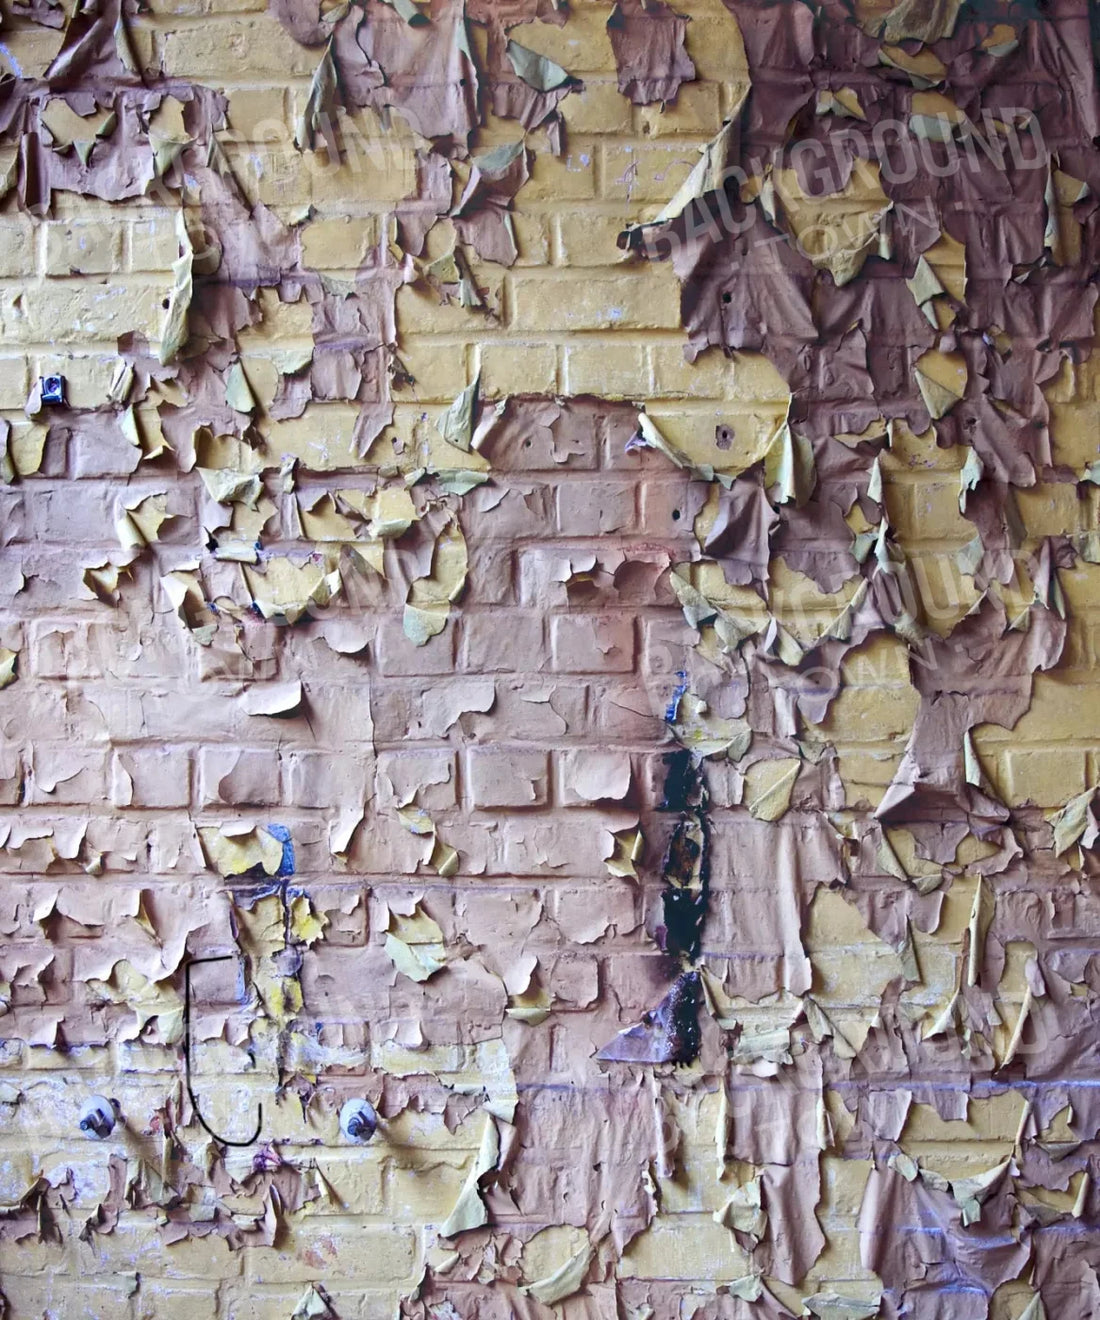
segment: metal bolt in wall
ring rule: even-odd
[[[101,1140],[110,1136],[116,1125],[118,1116],[115,1102],[103,1096],[97,1095],[90,1098],[81,1109],[78,1122],[79,1129],[88,1137]]]
[[[373,1106],[366,1099],[354,1098],[345,1102],[341,1109],[339,1122],[341,1131],[346,1138],[352,1141],[363,1143],[369,1142],[377,1130],[377,1114]]]

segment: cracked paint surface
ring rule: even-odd
[[[34,0],[5,11],[0,138],[9,262],[0,278],[4,605],[1,620],[0,1281],[11,1315],[533,1317],[1056,1317],[1100,1309],[1095,1223],[1096,640],[1100,600],[1095,368],[1098,156],[1095,14],[1083,0],[952,0],[559,4],[552,0],[272,0],[267,9]],[[76,1114],[96,1092],[117,1102],[116,1131],[96,1144],[77,1135]],[[369,1145],[339,1135],[341,1105],[368,1098],[381,1120]]]

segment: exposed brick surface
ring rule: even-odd
[[[300,411],[276,401],[282,371],[314,346],[313,297],[377,278],[425,142],[401,117],[338,116],[361,153],[336,163],[292,144],[325,43],[296,42],[260,0],[158,0],[128,18],[138,65],[227,96],[219,139],[248,199],[300,234],[310,297],[265,286],[227,337],[220,331],[251,285],[239,272],[191,314],[196,340],[236,344],[193,390],[203,406],[183,417],[184,353],[139,410],[148,462],[123,432],[108,393],[120,348],[158,344],[177,251],[178,194],[151,186],[115,203],[59,187],[49,214],[0,216],[0,413],[12,428],[13,483],[0,491],[1,645],[18,653],[17,679],[0,692],[0,874],[5,942],[0,954],[0,1202],[15,1208],[41,1173],[55,1188],[27,1212],[0,1214],[0,1284],[12,1317],[269,1320],[296,1314],[308,1285],[323,1285],[339,1318],[389,1316],[447,1256],[438,1235],[478,1155],[486,1094],[496,1114],[511,1069],[547,1143],[518,1142],[534,1168],[532,1203],[482,1185],[495,1229],[514,1236],[498,1257],[454,1271],[469,1306],[426,1315],[480,1315],[476,1280],[551,1275],[570,1254],[535,1237],[599,1224],[630,1240],[616,1268],[638,1297],[597,1280],[561,1314],[687,1316],[718,1286],[762,1270],[793,1315],[815,1290],[876,1297],[880,1283],[861,1260],[857,1224],[876,1144],[874,1121],[831,1097],[818,1217],[828,1245],[805,1279],[783,1285],[717,1219],[735,1183],[780,1160],[737,1161],[715,1180],[715,1129],[726,1118],[755,1133],[750,1097],[790,1063],[768,1058],[722,1111],[717,1088],[596,1069],[593,1052],[660,1002],[670,983],[659,870],[673,825],[663,812],[669,707],[687,684],[711,685],[714,719],[733,723],[783,708],[773,689],[749,690],[717,639],[685,622],[667,570],[693,557],[708,490],[662,455],[628,446],[642,403],[687,452],[727,427],[738,451],[772,434],[787,412],[788,387],[763,353],[708,351],[689,362],[675,266],[626,256],[616,235],[669,201],[728,112],[744,64],[724,6],[690,0],[687,46],[700,75],[670,106],[636,106],[620,93],[602,5],[579,0],[565,25],[524,23],[517,35],[585,81],[563,101],[564,153],[530,131],[531,173],[512,210],[519,259],[508,269],[462,249],[484,307],[473,311],[418,268],[394,295],[396,361],[372,337],[359,398],[315,383]],[[780,967],[790,989],[779,1009],[764,991],[718,1009],[729,1031],[785,1030],[812,993],[858,1049],[893,985],[915,1015],[998,990],[1002,1057],[1025,994],[1029,942],[1007,939],[1002,987],[965,982],[982,844],[972,838],[942,891],[911,898],[933,867],[899,828],[890,841],[912,880],[845,886],[840,858],[895,779],[920,701],[904,640],[880,632],[844,657],[840,695],[781,749],[805,760],[789,811],[774,828],[750,809],[753,778],[727,759],[708,762],[711,906],[702,939],[708,965],[758,988]],[[1057,571],[1070,631],[1057,669],[1036,679],[1016,724],[975,727],[972,742],[991,791],[1012,808],[1052,811],[1100,781],[1100,569],[1083,557]],[[976,531],[958,503],[965,449],[898,426],[882,456],[885,514],[934,638],[964,619],[981,594],[956,559]],[[1017,493],[1017,576],[995,588],[1012,616],[1030,606],[1035,582],[1020,568],[1046,537],[1097,535],[1100,495],[1080,474],[1097,459],[1097,355],[1065,364],[1047,386],[1054,467]],[[958,1182],[995,1167],[1016,1149],[1026,1088],[970,1086],[959,1081],[963,1118],[936,1115],[934,1088],[914,1089],[895,1133],[908,1156]],[[426,429],[476,375],[483,407],[524,395],[521,421],[488,437],[479,456],[440,448],[436,468],[485,467],[490,483],[429,505],[419,475]],[[263,1104],[263,1146],[228,1154],[237,1189],[207,1185],[206,1142],[181,1097],[182,957],[234,956],[197,990],[195,1087],[216,1130],[240,1135]],[[290,622],[254,609],[240,565],[209,548],[225,531],[297,570],[338,565],[343,592]],[[1045,914],[1069,951],[1062,969],[1092,1013],[1091,963],[1100,930],[1090,883],[1055,864],[1010,902]],[[403,607],[434,566],[425,524],[443,508],[462,530],[469,571],[437,636],[415,645]],[[239,436],[265,487],[259,510],[211,500],[191,451],[198,427]],[[799,645],[818,639],[847,603],[776,555],[766,602]],[[201,830],[287,830],[294,876],[219,875]],[[661,1214],[634,1237],[639,1204],[584,1201],[644,1126]],[[382,575],[368,565],[357,499],[406,480],[420,522],[385,544]],[[398,971],[383,950],[419,904],[443,932],[447,968],[421,983]],[[30,79],[46,73],[59,32],[5,12],[5,58]],[[185,1133],[194,1175],[168,1213],[154,1207],[167,1107]],[[165,493],[173,519],[125,564],[116,527],[124,507]],[[211,636],[190,631],[166,585],[202,561]],[[358,1148],[338,1134],[339,1104],[368,1094],[384,1115],[377,1140]],[[125,1131],[94,1145],[75,1126],[82,1103],[97,1092],[117,1100]],[[70,410],[28,419],[23,407],[33,380],[64,373]],[[734,623],[764,608],[763,598],[733,578],[710,582]],[[225,403],[225,371],[237,350],[257,406],[242,422]],[[637,879],[606,864],[643,815],[647,834]],[[1064,1189],[1034,1198],[1070,1215],[1088,1171],[1075,1150]],[[346,531],[308,539],[300,523],[316,511],[328,493]],[[301,682],[301,700],[286,710],[249,712],[261,689]],[[1011,1280],[991,1303],[995,1320],[1023,1314],[1031,1288]],[[360,406],[394,403],[380,439],[359,443]],[[452,250],[449,194],[421,266]],[[513,139],[514,124],[494,118],[478,131],[476,151]],[[875,530],[858,501],[835,516],[845,536]],[[1051,1319],[1087,1304],[1059,1285],[1045,1299]],[[832,771],[840,786],[824,808],[804,780]],[[103,1212],[111,1182],[110,1155],[124,1162],[124,1188]],[[961,285],[960,257],[936,266],[944,285]],[[278,1232],[262,1245],[263,1214],[278,1202]],[[202,1234],[216,1214],[245,1238]],[[1054,1121],[1042,1159],[1071,1142]],[[524,1022],[528,993],[550,1016]]]

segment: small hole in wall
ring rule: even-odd
[[[730,427],[725,425],[721,425],[716,428],[716,446],[721,450],[727,450],[731,448],[733,440],[733,433]]]
[[[732,296],[730,292],[723,292],[722,297],[722,302],[725,304],[729,304],[732,300]]]
[[[525,449],[530,448],[532,444],[532,440],[530,438],[526,438],[523,442],[523,446]]]
[[[162,308],[167,310],[169,306],[169,299],[165,297],[162,301]]]
[[[671,514],[673,521],[680,521],[681,513],[679,509],[674,509]]]

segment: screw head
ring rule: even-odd
[[[377,1129],[377,1113],[367,1099],[353,1098],[345,1102],[340,1111],[340,1128],[346,1138],[353,1141],[365,1143],[371,1140]]]
[[[116,1124],[117,1114],[115,1103],[104,1096],[92,1096],[82,1107],[78,1120],[79,1129],[87,1136],[101,1140],[110,1136]]]

